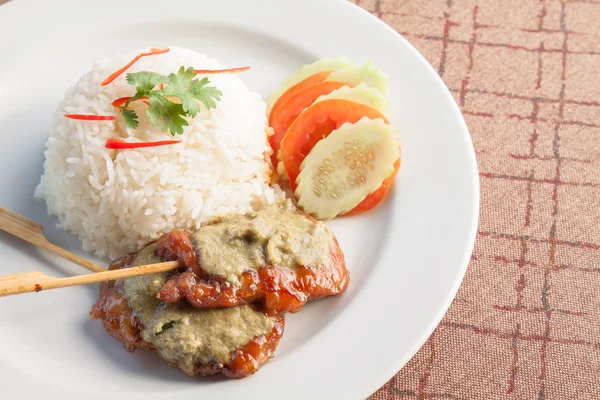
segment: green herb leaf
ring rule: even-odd
[[[138,127],[139,123],[137,113],[133,110],[127,109],[124,107],[122,107],[122,115],[126,124],[129,128],[135,129]]]
[[[161,326],[161,330],[155,334],[155,336],[159,336],[160,335],[166,331],[173,328],[175,326],[176,322],[177,321],[169,321]]]
[[[183,126],[188,126],[188,122],[183,118],[186,114],[181,104],[173,103],[165,97],[151,92],[148,96],[150,101],[150,105],[146,113],[149,118],[151,123],[160,127],[163,132],[169,130],[174,137],[177,134],[183,134]]]
[[[204,77],[201,81],[195,80],[192,83],[189,89],[192,96],[196,99],[201,101],[208,110],[216,107],[216,101],[219,101],[223,93],[216,88],[211,86],[206,86],[209,82],[208,78]]]
[[[213,98],[214,96],[218,101],[222,93],[213,87],[205,87],[209,82],[206,77],[201,81],[194,79],[196,75],[192,67],[185,69],[181,67],[177,74],[170,74],[168,78],[169,84],[162,91],[163,95],[168,96],[178,97],[181,101],[184,110],[188,116],[195,117],[200,110],[199,105],[196,100],[200,100],[208,110],[217,106]]]
[[[158,84],[162,83],[164,84],[168,83],[168,78],[162,75],[155,73],[142,71],[144,72],[131,73],[127,74],[126,79],[128,83],[136,87],[136,96],[141,95],[138,97],[144,96],[155,88]]]
[[[123,117],[128,127],[135,128],[139,125],[137,113],[127,108],[130,103],[146,96],[151,103],[146,113],[152,124],[159,126],[164,131],[169,130],[174,135],[183,133],[183,127],[189,124],[183,117],[195,117],[200,111],[199,100],[208,109],[216,108],[216,102],[221,99],[222,94],[216,87],[206,86],[209,82],[208,78],[198,80],[192,67],[187,68],[181,67],[178,72],[165,76],[151,72],[140,72],[127,74],[127,82],[136,87],[136,94],[128,100],[122,108]],[[169,97],[175,97],[180,100],[181,104],[171,101]],[[165,84],[164,89],[154,89],[159,84]]]

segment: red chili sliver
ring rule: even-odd
[[[161,49],[156,48],[152,48],[149,52],[140,53],[135,57],[127,64],[123,67],[112,74],[104,80],[101,84],[102,87],[110,83],[132,66],[136,62],[141,58],[147,56],[162,54],[167,52],[171,49],[167,48]]]
[[[245,66],[247,67],[233,68],[227,69],[207,70],[195,70],[193,71],[197,74],[211,74],[230,73],[239,73],[244,72],[250,69],[252,67],[248,66]]]
[[[116,119],[115,116],[92,115],[82,114],[64,114],[65,117],[71,119],[77,120],[94,121],[113,121]]]
[[[170,140],[147,142],[127,142],[123,140],[117,139],[108,139],[105,145],[106,148],[111,149],[129,149],[144,148],[153,147],[176,144],[181,142],[178,140]]]
[[[124,104],[132,97],[128,96],[125,96],[127,97],[122,97],[112,102],[112,105],[117,108],[122,106]],[[143,102],[148,105],[150,104],[147,98],[148,97],[143,97],[138,100],[144,101]]]

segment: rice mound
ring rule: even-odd
[[[35,196],[46,201],[48,211],[58,217],[59,226],[79,237],[85,250],[111,258],[139,249],[166,232],[176,229],[195,230],[205,223],[230,213],[246,213],[264,204],[272,204],[282,193],[278,187],[269,185],[272,171],[267,160],[271,152],[266,133],[266,106],[258,94],[251,92],[238,76],[230,74],[209,75],[210,85],[218,88],[223,94],[215,109],[208,111],[201,105],[202,110],[177,137],[182,143],[169,146],[124,150],[111,150],[104,148],[108,138],[136,138],[143,141],[172,139],[170,133],[150,124],[144,113],[144,103],[138,102],[133,107],[139,115],[140,125],[134,130],[127,128],[119,112],[111,103],[117,98],[134,95],[135,89],[125,81],[126,72],[103,88],[101,82],[143,50],[138,50],[109,61],[98,63],[68,91],[59,105],[50,130],[45,152],[44,172]],[[168,53],[141,58],[127,72],[150,71],[167,75],[177,71],[181,66],[199,69],[213,69],[226,68],[214,59],[187,49],[172,47]],[[113,115],[117,118],[115,122],[83,121],[64,118],[65,113]]]

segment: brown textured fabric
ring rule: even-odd
[[[600,1],[589,0],[353,0],[399,31],[427,58],[447,84],[461,108],[471,132],[480,170],[481,204],[479,231],[470,266],[461,288],[443,322],[416,356],[390,381],[372,396],[370,400],[424,399],[600,399]]]

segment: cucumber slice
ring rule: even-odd
[[[344,57],[339,57],[334,59],[326,58],[318,61],[312,64],[308,64],[303,66],[295,73],[287,77],[283,82],[279,88],[272,92],[272,93],[267,100],[267,115],[280,96],[293,86],[307,78],[313,75],[324,71],[335,70],[351,66],[353,62]]]
[[[330,94],[319,97],[313,104],[313,105],[319,102],[330,99],[343,99],[367,105],[379,111],[387,117],[387,112],[389,108],[389,101],[386,96],[382,94],[382,92],[375,88],[370,87],[364,83],[362,83],[354,87],[343,87],[334,91]]]
[[[378,89],[384,96],[388,96],[389,88],[389,76],[382,71],[379,67],[375,66],[373,62],[369,61],[360,67],[354,67],[352,66],[334,71],[326,80],[329,81],[335,81],[347,83],[352,86],[356,86],[363,83],[372,88]]]
[[[346,123],[316,144],[302,163],[300,169],[301,171],[296,181],[298,185],[294,194],[298,202],[298,206],[306,212],[321,220],[331,219],[340,214],[350,211],[369,195],[380,187],[383,181],[394,173],[394,162],[400,158],[399,142],[396,130],[381,119],[373,120],[364,118],[353,124]]]

